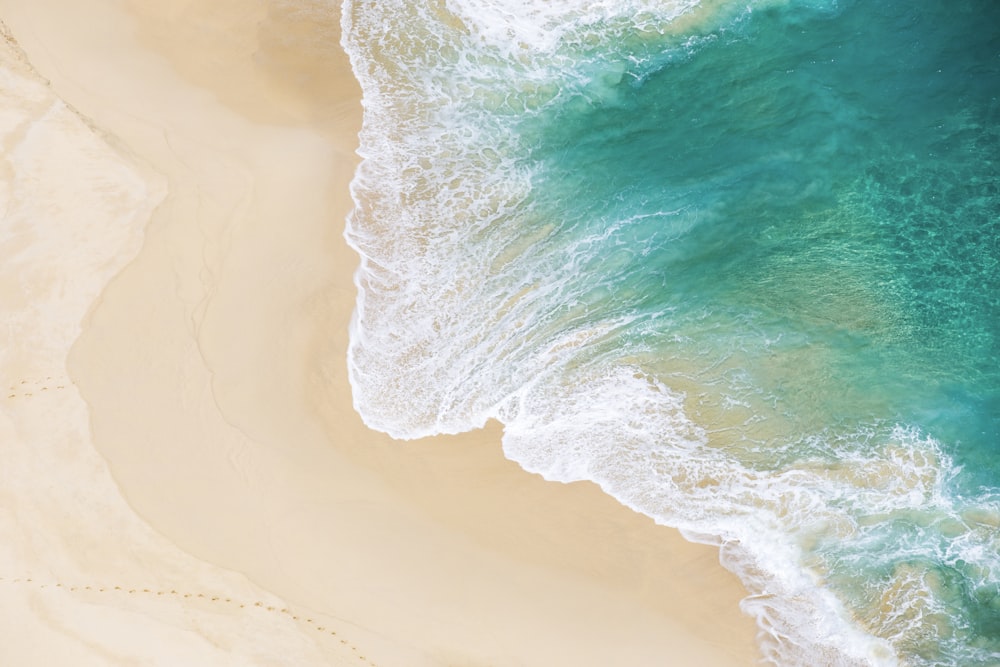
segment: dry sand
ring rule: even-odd
[[[8,39],[0,45],[0,212],[0,306],[7,322],[0,345],[0,378],[5,388],[0,419],[0,665],[573,665],[746,665],[755,663],[754,624],[737,610],[744,589],[718,564],[716,549],[693,544],[616,504],[592,485],[547,483],[501,458],[498,427],[463,436],[399,443],[366,429],[352,409],[344,362],[356,259],[341,240],[360,117],[359,92],[338,45],[338,19],[321,0],[0,0]]]

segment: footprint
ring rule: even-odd
[[[57,385],[53,385],[54,378],[50,376],[42,380],[21,379],[15,384],[8,385],[8,399],[25,398],[29,398],[34,396],[34,390],[29,391],[33,386],[37,391],[64,390],[69,383],[65,382]]]
[[[0,575],[0,583],[23,584],[30,584],[41,589],[51,586],[74,592],[81,590],[100,593],[119,592],[127,591],[122,585],[106,586],[98,586],[90,584],[68,586],[61,582],[52,582],[48,583],[36,582],[32,577],[9,579]],[[360,649],[344,639],[339,637],[337,632],[324,625],[320,625],[312,618],[302,618],[293,614],[289,608],[277,608],[260,601],[253,601],[252,606],[262,611],[285,614],[295,621],[303,620],[316,630],[337,638],[340,644],[349,648],[353,652],[358,653]],[[210,596],[203,592],[191,592],[179,593],[176,589],[162,590],[128,588],[127,593],[132,594],[139,592],[150,594],[155,592],[157,596],[169,595],[180,596],[186,599],[196,598],[207,599],[214,602],[234,603],[232,598],[215,595]],[[369,660],[364,655],[358,655],[359,659],[372,666],[376,667],[375,663]],[[246,609],[249,603],[240,603],[239,608]]]

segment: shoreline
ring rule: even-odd
[[[316,1],[252,3],[217,0],[208,8],[182,2],[129,1],[127,15],[109,0],[94,0],[84,9],[69,0],[0,1],[11,31],[54,91],[105,133],[162,201],[130,238],[138,254],[101,289],[70,354],[69,369],[87,405],[93,442],[118,484],[100,492],[129,513],[117,490],[160,539],[135,568],[153,573],[170,565],[173,591],[189,572],[201,590],[231,579],[244,599],[271,596],[257,617],[238,608],[190,619],[182,597],[173,613],[214,636],[248,642],[249,664],[265,664],[265,655],[301,655],[296,664],[351,664],[359,658],[378,665],[515,664],[754,664],[754,622],[737,610],[745,591],[719,563],[717,549],[685,542],[678,533],[622,507],[591,484],[549,484],[502,457],[497,424],[477,433],[400,443],[365,428],[353,410],[344,362],[357,258],[341,238],[361,112],[358,89],[339,45],[338,21]],[[133,626],[119,618],[100,634],[80,632],[113,652],[121,651]],[[136,527],[110,538],[106,553],[128,555]],[[48,554],[40,564],[58,576],[60,565]],[[277,632],[270,625],[281,608],[306,612],[284,614]]]

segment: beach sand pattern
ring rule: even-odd
[[[0,353],[0,369],[7,391],[0,428],[4,461],[0,497],[0,531],[4,535],[0,581],[0,621],[5,639],[0,651],[4,664],[205,664],[268,664],[253,636],[265,636],[297,664],[322,664],[334,658],[345,664],[372,664],[335,619],[288,608],[287,603],[254,587],[241,576],[194,559],[149,529],[127,506],[90,441],[87,409],[65,367],[69,347],[79,334],[81,321],[103,285],[135,255],[150,214],[163,197],[162,182],[146,179],[130,158],[107,143],[94,127],[60,100],[33,70],[4,25],[5,40],[0,46],[0,102],[2,106],[4,159],[1,281],[6,325]],[[312,637],[322,635],[331,646],[316,649]],[[195,592],[182,586],[201,585]]]

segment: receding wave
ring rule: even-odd
[[[343,42],[363,88],[365,113],[347,239],[362,257],[348,362],[355,404],[366,423],[401,439],[471,430],[494,418],[503,423],[506,456],[553,481],[593,480],[620,502],[698,540],[719,545],[722,563],[739,575],[750,593],[741,606],[759,622],[765,657],[778,664],[879,665],[989,665],[1000,659],[1000,494],[995,483],[968,482],[965,455],[936,430],[943,391],[989,402],[995,376],[972,361],[953,372],[985,378],[971,390],[948,374],[954,349],[929,344],[956,318],[931,318],[935,304],[919,304],[921,270],[896,271],[900,256],[948,221],[931,198],[888,212],[901,183],[923,178],[980,184],[963,215],[995,226],[1000,202],[988,174],[930,171],[896,173],[897,146],[872,134],[872,116],[823,84],[797,94],[823,64],[821,49],[836,50],[835,35],[800,46],[790,40],[812,22],[850,21],[849,9],[832,2],[515,2],[471,0],[344,1]],[[1000,145],[988,124],[943,114],[965,168]],[[959,307],[970,359],[996,351],[988,326],[998,307],[986,298]],[[985,285],[997,285],[996,247],[966,242],[940,252],[972,252]],[[755,61],[732,59],[732,50],[749,49]],[[775,27],[754,17],[771,12]]]

